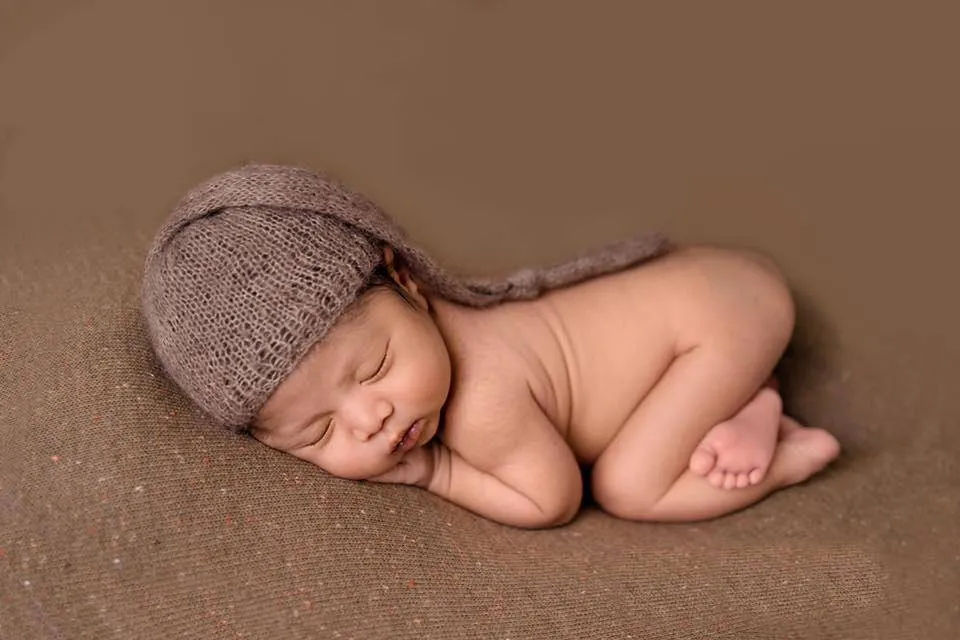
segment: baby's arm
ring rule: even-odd
[[[582,497],[582,482],[578,465],[569,448],[536,405],[495,421],[488,415],[481,424],[449,430],[446,443],[436,442],[425,448],[412,450],[400,465],[377,480],[418,485],[462,507],[493,520],[518,527],[531,528],[549,527],[567,522],[577,513]],[[523,404],[533,404],[528,398]]]
[[[434,448],[434,462],[432,476],[426,488],[433,493],[487,518],[518,527],[532,528],[547,527],[565,523],[575,515],[580,503],[580,485],[575,494],[564,486],[538,485],[534,479],[524,476],[536,471],[529,467],[508,463],[492,471],[486,471],[472,464],[463,456],[439,442]]]
[[[430,490],[443,497],[485,517],[516,526],[530,528],[548,527],[565,523],[572,519],[580,507],[583,488],[579,466],[567,443],[537,404],[525,383],[496,382],[484,393],[482,383],[476,383],[470,408],[463,407],[459,419],[447,426],[443,446],[437,455]]]

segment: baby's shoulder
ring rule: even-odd
[[[537,336],[534,323],[526,319],[527,314],[505,306],[500,308],[485,309],[475,315],[468,326],[472,331],[464,330],[458,341],[454,360],[455,374],[452,384],[453,396],[457,403],[466,406],[500,404],[509,401],[509,407],[525,389],[529,389],[531,378],[534,373],[533,364],[536,360],[534,346]]]
[[[553,426],[538,404],[531,390],[529,378],[522,364],[491,360],[487,362],[473,362],[460,373],[445,410],[444,440],[449,447],[459,450],[469,450],[482,457],[503,457],[523,449],[527,435],[539,424],[553,431]]]
[[[458,368],[446,409],[447,419],[458,425],[466,425],[498,420],[527,410],[527,403],[535,404],[530,393],[530,380],[525,366],[512,354],[483,353],[465,360]]]

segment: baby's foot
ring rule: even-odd
[[[782,476],[782,481],[785,486],[802,482],[822,469],[840,454],[840,445],[834,436],[822,429],[803,427],[787,416],[782,416],[779,439],[777,447],[778,464],[778,476]]]
[[[772,459],[776,445],[782,409],[781,397],[771,388],[765,387],[734,417],[713,427],[706,435],[690,458],[689,467],[693,473],[706,477],[712,486],[725,489],[742,488],[761,482],[765,475]]]

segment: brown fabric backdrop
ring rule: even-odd
[[[627,2],[139,2],[0,2],[0,638],[931,638],[960,638],[960,468],[960,359],[957,232],[960,123],[958,8],[952,3],[677,4],[666,8]],[[734,516],[708,523],[665,526],[620,522],[588,508],[571,526],[527,533],[486,522],[414,489],[363,485],[327,479],[298,461],[208,426],[157,372],[136,313],[139,271],[151,234],[186,187],[245,160],[301,164],[329,170],[378,201],[443,261],[459,269],[490,272],[557,259],[628,233],[657,229],[683,240],[755,245],[776,255],[793,282],[802,308],[796,346],[783,365],[787,403],[802,419],[834,428],[846,455],[828,473]]]

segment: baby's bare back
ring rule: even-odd
[[[527,402],[530,406],[515,406],[517,420],[500,419],[497,426],[484,424],[484,438],[466,438],[470,443],[498,450],[498,456],[521,450],[516,442],[523,439],[528,420],[518,418],[534,408],[545,416],[581,463],[592,464],[613,438],[634,409],[649,392],[677,353],[677,333],[671,321],[692,288],[682,284],[697,277],[679,263],[663,258],[653,263],[550,293],[535,301],[505,304],[488,310],[457,310],[465,316],[459,326],[466,336],[472,332],[475,339],[464,339],[460,356],[463,361],[448,415],[448,434],[456,438],[458,431],[473,428],[483,407],[495,407],[499,414],[510,412],[509,403]],[[527,387],[527,393],[518,395],[517,387]]]

